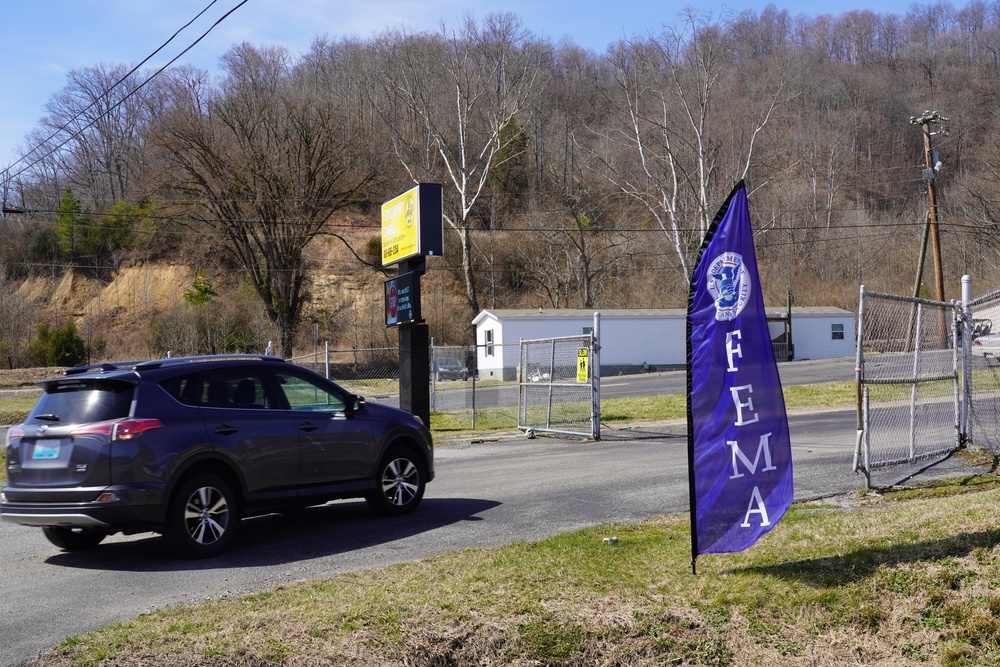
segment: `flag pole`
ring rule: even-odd
[[[687,368],[686,387],[688,450],[689,488],[689,505],[691,540],[691,561],[692,575],[697,576],[696,564],[698,553],[697,524],[697,503],[694,458],[694,425],[692,409],[692,374],[691,370],[692,352],[692,327],[690,315],[690,300],[693,293],[693,278],[692,285],[689,291],[689,315],[686,319],[686,337],[687,355],[686,364]]]

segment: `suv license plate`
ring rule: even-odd
[[[59,443],[55,444],[37,444],[35,445],[32,457],[34,459],[54,459],[58,458],[60,450]]]

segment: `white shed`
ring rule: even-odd
[[[519,341],[587,334],[593,330],[595,312],[601,313],[601,372],[605,375],[636,372],[645,364],[660,370],[684,368],[686,361],[686,309],[495,309],[482,311],[473,321],[476,332],[478,378],[483,379],[515,379],[520,352]],[[854,356],[854,313],[838,308],[802,308],[792,310],[792,340],[796,359]],[[785,341],[787,309],[767,309],[772,337],[779,344]]]

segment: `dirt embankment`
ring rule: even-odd
[[[110,275],[98,278],[81,270],[69,270],[57,275],[42,275],[26,278],[18,285],[17,295],[33,318],[30,331],[15,347],[21,355],[38,322],[45,320],[55,327],[73,320],[79,334],[88,344],[100,342],[102,346],[95,351],[95,361],[150,358],[150,323],[184,305],[184,291],[191,289],[198,269],[194,266],[179,262],[161,262],[121,267]],[[346,337],[353,341],[376,341],[385,336],[382,284],[385,276],[373,271],[334,272],[330,267],[344,265],[335,247],[318,243],[309,259],[317,266],[311,277],[302,316],[303,323],[319,322],[324,336],[332,339]],[[208,267],[207,278],[217,293],[217,303],[229,302],[243,288],[238,274]],[[432,312],[437,304],[446,303],[439,291],[428,294],[426,312]],[[264,330],[269,326],[260,307],[257,326]],[[308,350],[313,351],[312,327],[308,328]],[[0,359],[0,365],[6,369],[8,359]],[[276,336],[270,330],[264,340]],[[0,389],[10,386],[0,382]]]
[[[0,389],[9,389],[32,388],[35,382],[61,375],[65,369],[63,368],[55,368],[43,367],[41,368],[28,368],[8,370],[4,369],[0,371]]]

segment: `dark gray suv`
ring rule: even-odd
[[[62,376],[40,383],[44,392],[24,423],[9,429],[7,437],[7,486],[0,494],[0,517],[5,521],[42,528],[49,541],[66,551],[95,547],[110,533],[161,532],[177,555],[207,558],[230,545],[242,517],[325,503],[335,499],[363,497],[375,511],[389,516],[410,513],[421,501],[426,483],[434,478],[432,438],[426,426],[408,412],[367,402],[315,373],[273,357],[237,355],[221,357],[189,357],[72,368]]]

